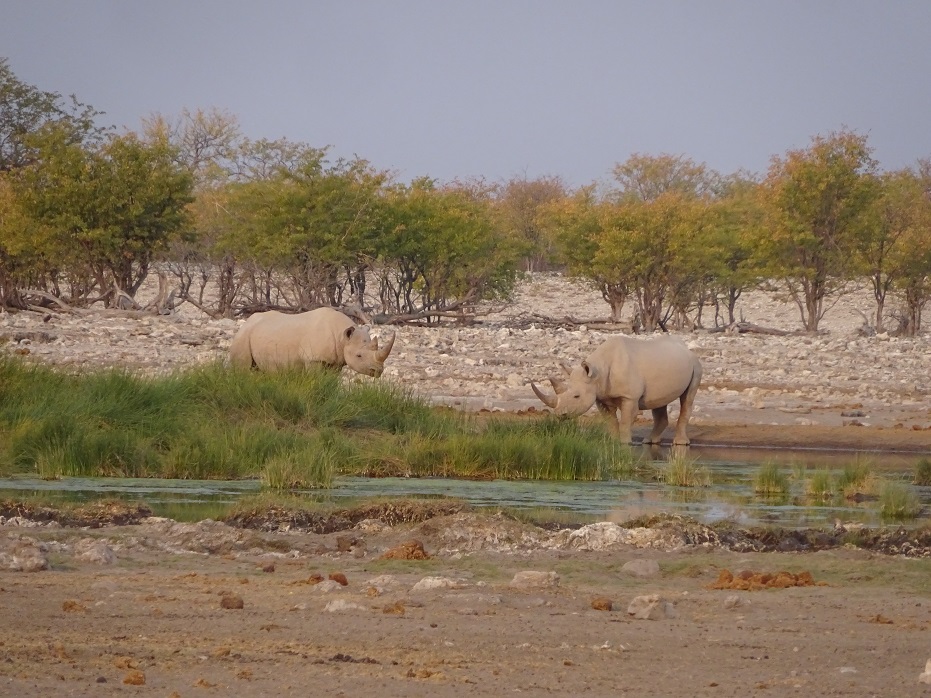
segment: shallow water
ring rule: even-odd
[[[837,519],[878,525],[882,523],[876,502],[855,502],[837,499],[825,504],[813,503],[801,496],[802,485],[794,483],[794,493],[781,499],[756,497],[752,490],[753,477],[762,462],[777,462],[789,473],[802,469],[838,468],[860,461],[882,476],[910,481],[920,454],[860,454],[831,451],[777,451],[704,447],[692,449],[689,455],[711,471],[714,485],[707,488],[684,488],[637,480],[594,482],[517,481],[477,481],[440,478],[337,478],[332,490],[304,492],[303,496],[330,501],[366,497],[449,497],[463,500],[476,507],[527,509],[559,513],[566,519],[623,521],[641,515],[664,512],[685,514],[708,523],[727,518],[744,525],[764,524],[787,527],[815,527],[833,524]],[[261,492],[258,480],[236,481],[109,478],[65,478],[49,481],[31,477],[0,478],[0,498],[20,499],[34,495],[66,501],[89,501],[109,497],[144,500],[156,515],[185,520],[221,517],[241,498]],[[931,516],[931,487],[914,487],[924,506],[923,516],[908,525],[925,524]],[[641,457],[657,466],[662,465],[669,449],[642,447]]]

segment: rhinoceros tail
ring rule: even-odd
[[[255,364],[251,349],[251,343],[250,339],[251,331],[251,327],[243,327],[234,337],[231,343],[229,356],[231,366],[245,369],[252,368]]]

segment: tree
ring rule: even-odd
[[[92,148],[70,142],[68,130],[51,124],[27,142],[38,156],[33,163],[18,170],[13,180],[15,191],[26,214],[53,232],[46,256],[71,280],[71,297],[86,297],[95,288],[101,293],[110,293],[113,283],[132,296],[146,277],[152,259],[182,226],[185,207],[191,200],[191,180],[189,174],[175,165],[171,148],[143,144],[135,135],[113,136],[99,146]]]
[[[667,193],[677,193],[685,197],[696,198],[707,197],[714,193],[719,177],[703,164],[699,164],[682,155],[677,156],[666,154],[655,156],[636,153],[623,163],[616,164],[612,171],[617,184],[616,195],[623,201],[652,201]]]
[[[762,186],[763,203],[766,214],[766,230],[759,238],[758,251],[771,274],[782,279],[799,309],[803,326],[807,331],[815,332],[832,299],[836,299],[846,290],[847,282],[856,272],[853,262],[853,240],[866,221],[865,213],[870,206],[876,190],[872,183],[876,167],[865,137],[846,130],[826,136],[815,136],[809,149],[789,151],[784,158],[774,158]]]
[[[566,197],[566,187],[559,177],[543,177],[532,180],[523,177],[510,179],[497,192],[495,210],[499,217],[502,231],[523,246],[524,267],[526,271],[538,271],[546,269],[553,257],[553,252],[548,245],[542,218],[548,206]]]
[[[7,58],[0,58],[0,172],[7,172],[34,162],[37,155],[29,140],[29,136],[38,133],[48,126],[54,124],[66,135],[67,142],[74,144],[91,142],[100,138],[106,130],[95,125],[95,118],[103,114],[80,102],[72,95],[69,102],[65,101],[60,94],[41,90],[18,79],[12,71]]]
[[[909,205],[907,216],[908,223],[897,243],[892,255],[892,266],[896,271],[893,286],[903,297],[903,312],[899,319],[901,332],[909,336],[917,336],[922,328],[922,312],[931,297],[931,158],[919,160],[916,176],[907,189],[910,193],[906,200]]]
[[[380,237],[379,258],[381,273],[379,296],[385,312],[433,322],[448,314],[462,314],[465,308],[483,299],[507,295],[514,286],[518,248],[497,234],[487,187],[456,183],[439,188],[433,180],[422,178],[406,186],[395,186],[387,195],[385,233]]]
[[[722,179],[722,188],[713,205],[715,224],[706,243],[709,285],[716,313],[715,324],[720,321],[722,300],[726,311],[726,321],[729,325],[735,323],[736,305],[744,290],[753,286],[758,282],[762,274],[754,254],[755,242],[759,237],[762,224],[762,212],[759,203],[759,184],[753,176],[741,172]]]

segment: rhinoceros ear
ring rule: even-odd
[[[344,331],[345,339],[350,340],[355,332],[356,328],[355,326],[350,326]]]
[[[596,378],[598,374],[598,369],[587,362],[582,362],[582,368],[586,375],[589,380],[592,380]]]

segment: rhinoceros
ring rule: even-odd
[[[335,309],[325,307],[298,314],[288,314],[272,311],[253,314],[234,336],[230,348],[231,365],[247,368],[254,366],[262,370],[272,370],[288,367],[320,364],[339,369],[346,365],[360,374],[377,377],[382,374],[385,361],[392,349],[395,338],[394,332],[384,346],[379,347],[377,338],[371,338],[368,327],[355,325],[349,317]]]
[[[702,368],[697,356],[676,338],[668,337],[646,340],[619,336],[610,338],[600,346],[579,366],[570,371],[566,366],[561,367],[568,375],[568,380],[549,378],[557,395],[551,396],[544,393],[532,382],[531,387],[539,399],[559,414],[573,416],[584,414],[595,403],[604,414],[617,416],[620,439],[630,444],[632,424],[641,409],[651,409],[654,421],[653,430],[643,443],[659,443],[661,435],[668,424],[667,404],[679,399],[680,409],[673,444],[688,445],[687,425],[702,375]]]

